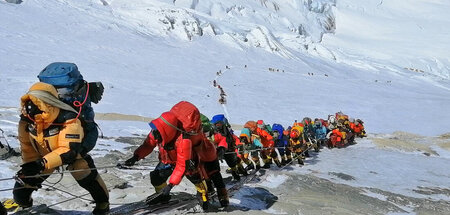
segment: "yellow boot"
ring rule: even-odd
[[[241,174],[243,174],[245,176],[249,175],[248,174],[246,170],[245,169],[242,164],[243,163],[242,161],[238,164],[237,165],[238,173]]]
[[[167,202],[170,200],[171,196],[169,195],[162,195],[160,194],[162,189],[168,186],[166,182],[163,183],[157,186],[154,186],[156,192],[153,194],[147,197],[147,203],[151,205],[151,204],[155,204],[163,202]]]
[[[282,166],[281,163],[278,158],[273,158],[275,164],[280,168]]]
[[[164,188],[167,186],[167,183],[165,182],[162,184],[154,187],[156,192],[157,193],[158,193]]]
[[[263,159],[264,165],[262,168],[266,169],[270,168],[271,160],[271,158],[269,157],[265,158],[267,159]]]
[[[287,157],[286,164],[290,164],[292,161],[292,155],[287,155]]]
[[[260,161],[259,157],[252,157],[252,159],[256,165],[256,170],[259,170],[261,167]]]
[[[12,212],[14,213],[20,210],[20,205],[17,203],[12,199],[9,199],[5,201],[2,205],[2,206],[5,210],[6,211]]]
[[[203,210],[207,210],[209,206],[208,197],[207,195],[208,191],[207,186],[205,180],[202,181],[202,182],[195,184],[195,186],[197,190],[197,194],[199,197],[201,201],[201,203]]]
[[[231,168],[231,173],[234,180],[239,181],[240,179],[240,175],[239,177],[237,166],[235,166]]]

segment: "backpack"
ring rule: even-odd
[[[278,139],[282,139],[283,137],[283,133],[284,129],[282,125],[280,124],[276,124],[275,122],[272,126],[273,133],[275,131],[277,131],[279,134]]]
[[[209,132],[213,130],[213,127],[208,117],[201,113],[200,112],[200,116],[202,124],[202,128],[204,133]]]
[[[90,102],[98,103],[101,99],[104,91],[104,88],[101,82],[95,82],[87,83],[83,78],[76,64],[65,62],[54,62],[45,67],[38,75],[39,81],[52,85],[57,89],[60,99],[67,104],[79,111],[81,107],[80,120],[85,133],[82,144],[86,151],[87,152],[91,150],[96,144],[98,136],[97,124],[94,121],[95,114]]]
[[[4,134],[4,131],[0,128],[1,135],[0,136],[0,160],[5,160],[12,156],[18,156],[21,154],[17,152],[12,148],[11,148]]]
[[[83,77],[78,69],[77,65],[73,63],[59,62],[55,62],[50,64],[41,71],[37,77],[39,78],[39,81],[49,84],[53,85],[61,93],[61,88],[65,88],[65,94],[70,95],[66,98],[61,99],[70,105],[75,101],[83,102],[86,96],[86,92],[89,92],[88,99],[85,100],[89,107],[91,102],[97,103],[101,100],[104,90],[103,84],[99,82],[84,83]]]
[[[265,124],[264,126],[266,131],[271,135],[273,136],[273,130],[271,126],[269,125],[271,124]]]
[[[60,62],[56,62],[50,64],[41,71],[38,76],[39,80],[42,82],[50,84],[57,88],[66,87],[70,87],[83,80],[83,76],[80,73],[77,66],[73,63]]]

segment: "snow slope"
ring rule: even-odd
[[[322,44],[332,50],[338,62],[343,62],[352,65],[364,67],[368,60],[373,61],[370,65],[380,68],[381,72],[392,70],[406,71],[411,70],[416,72],[420,75],[425,74],[433,77],[437,80],[448,80],[450,76],[449,57],[448,52],[450,45],[447,40],[450,31],[446,26],[450,25],[447,15],[450,5],[447,1],[430,1],[420,0],[404,2],[400,1],[373,1],[367,0],[359,1],[339,0],[336,5],[335,12],[337,27],[334,35],[326,34]],[[448,84],[444,87],[448,90]]]
[[[356,38],[363,38],[366,29],[360,29],[362,35],[349,37],[346,28],[327,31],[326,17],[334,17],[338,20],[346,10],[341,11],[340,2],[328,1],[289,1],[285,5],[275,1],[249,1],[239,4],[234,1],[201,1],[193,6],[189,3],[198,1],[177,1],[173,4],[165,1],[111,1],[105,6],[101,1],[31,0],[18,5],[1,2],[1,18],[0,37],[3,42],[0,50],[1,92],[9,92],[0,97],[1,106],[17,107],[19,98],[36,79],[38,72],[50,62],[59,61],[76,62],[87,80],[101,80],[107,87],[103,101],[95,109],[99,112],[113,112],[155,117],[181,99],[192,101],[204,112],[210,115],[223,111],[218,102],[218,91],[211,86],[218,70],[224,71],[227,65],[230,69],[219,78],[219,82],[228,95],[228,110],[231,121],[240,125],[250,119],[264,118],[269,122],[291,123],[293,119],[300,119],[305,116],[322,117],[340,110],[353,116],[365,119],[368,130],[374,132],[389,132],[400,130],[429,135],[436,135],[447,131],[449,116],[445,112],[449,104],[449,79],[437,80],[435,75],[406,70],[402,67],[422,68],[375,58],[376,48],[389,46]],[[423,40],[420,44],[434,40],[433,47],[443,47],[444,38],[432,31],[429,39]],[[350,51],[360,43],[366,44],[371,51],[360,53]],[[409,37],[408,33],[397,32],[389,38],[399,39]],[[416,55],[431,61],[426,49]],[[416,16],[407,13],[398,15],[400,20]],[[301,25],[306,33],[296,32]],[[354,25],[344,20],[341,25]],[[421,126],[415,125],[420,115]],[[311,49],[320,56],[313,57]],[[396,52],[393,58],[401,54],[406,52]],[[268,68],[272,68],[281,72],[271,72]],[[387,21],[380,18],[379,25]],[[442,70],[443,77],[449,72]],[[378,20],[375,14],[371,21]],[[331,43],[338,38],[341,42]],[[305,52],[306,45],[310,50]]]

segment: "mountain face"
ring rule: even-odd
[[[90,153],[109,189],[112,206],[138,201],[155,192],[149,180],[149,173],[158,162],[158,153],[154,152],[131,170],[118,169],[115,165],[131,157],[134,151],[144,140],[150,129],[148,122],[182,100],[191,101],[208,117],[224,112],[237,133],[246,121],[263,119],[267,124],[280,123],[286,127],[303,117],[324,118],[339,111],[364,121],[368,137],[356,140],[357,144],[343,149],[323,149],[307,158],[304,166],[273,167],[257,173],[257,177],[242,187],[230,200],[229,214],[450,214],[450,183],[448,171],[450,152],[450,117],[448,113],[450,105],[449,18],[450,2],[435,0],[388,1],[382,0],[101,0],[0,0],[0,127],[5,133],[0,139],[18,150],[17,127],[20,111],[20,98],[37,79],[38,73],[51,62],[75,62],[86,81],[101,81],[105,87],[103,99],[94,105],[96,120],[104,135]],[[63,214],[88,214],[92,207],[87,196],[66,202],[59,202],[86,194],[68,174],[51,176],[46,183],[52,189],[41,189],[33,194],[35,204],[46,204]],[[20,168],[20,156],[0,161],[0,179],[12,177]],[[195,193],[193,185],[185,179],[172,191]],[[14,179],[0,182],[0,190],[14,187]],[[0,201],[11,198],[12,192],[0,192]],[[195,208],[190,211],[166,211],[167,214],[197,212]],[[225,172],[226,164],[222,163],[222,172],[227,181],[232,177]]]
[[[2,25],[0,29],[1,46],[0,51],[1,90],[9,95],[0,97],[1,106],[18,107],[18,99],[36,79],[36,74],[51,62],[64,61],[76,63],[87,80],[101,80],[107,88],[104,99],[95,109],[101,113],[109,112],[154,117],[182,99],[192,101],[206,113],[226,112],[232,122],[243,124],[249,119],[266,118],[266,121],[287,124],[307,116],[325,118],[330,114],[341,110],[357,118],[366,119],[366,126],[373,132],[406,131],[428,135],[437,135],[447,132],[449,117],[446,113],[449,106],[449,61],[447,52],[450,48],[446,38],[448,21],[445,11],[450,7],[448,3],[416,0],[407,5],[399,2],[381,1],[285,0],[281,1],[269,0],[226,1],[212,0],[155,0],[151,1],[103,0],[73,1],[67,0],[29,0],[16,5],[0,0]],[[214,79],[223,88],[228,97],[226,107],[218,102],[221,93],[213,84]]]

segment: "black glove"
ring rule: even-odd
[[[169,183],[168,185],[161,190],[161,195],[167,196],[171,193],[170,192],[174,185]]]
[[[40,173],[45,169],[45,165],[43,159],[38,159],[38,160],[26,163],[21,165],[22,168],[21,171],[25,176],[32,176],[36,175]]]
[[[92,102],[96,104],[102,99],[102,97],[104,90],[103,84],[100,82],[90,82],[89,85],[89,96]]]
[[[219,160],[222,161],[223,161],[225,152],[225,148],[223,147],[218,147],[217,150],[217,155]]]
[[[137,155],[132,155],[134,156],[129,159],[125,161],[124,165],[127,166],[131,166],[135,165],[135,164],[139,159]]]

